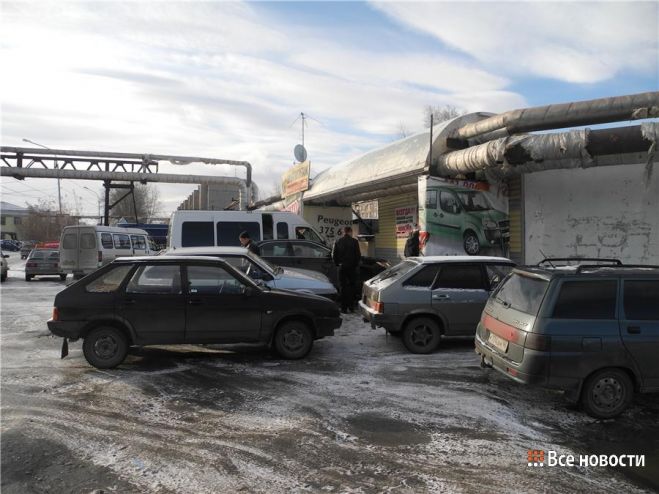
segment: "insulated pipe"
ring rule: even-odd
[[[605,123],[620,121],[652,118],[659,117],[659,92],[647,92],[638,94],[543,106],[514,110],[500,114],[460,127],[451,137],[457,139],[465,140],[488,133],[505,129],[509,136],[517,133]]]
[[[597,158],[602,156],[619,155],[635,156],[641,153],[651,152],[655,144],[653,136],[657,136],[658,123],[645,123],[639,126],[622,127],[597,130],[585,129],[559,133],[513,136],[492,141],[465,149],[448,153],[439,158],[437,171],[440,176],[450,176],[506,166],[517,166],[535,164],[534,171],[575,166],[598,166]],[[624,160],[608,160],[612,163],[622,164]]]

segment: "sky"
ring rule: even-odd
[[[500,112],[529,106],[659,90],[659,2],[468,2],[306,2],[132,1],[126,2],[0,1],[0,6],[0,61],[4,70],[0,82],[0,141],[2,145],[32,147],[24,137],[51,148],[196,156],[249,161],[263,196],[272,193],[283,172],[294,163],[293,147],[301,142],[300,112],[307,114],[305,141],[313,174],[400,138],[401,127],[412,133],[423,129],[424,107],[451,105],[463,112]],[[23,205],[57,197],[56,180],[30,179],[20,182],[4,176],[0,181],[3,201]],[[62,194],[66,207],[84,214],[97,214],[100,182],[62,180]],[[194,185],[158,185],[163,216],[167,216],[193,191]],[[203,165],[161,166],[162,172],[205,174],[244,177],[244,169]]]

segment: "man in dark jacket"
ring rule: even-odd
[[[341,312],[345,313],[349,310],[353,311],[356,305],[355,292],[355,288],[357,284],[357,270],[361,258],[361,254],[358,241],[352,237],[352,227],[345,227],[343,236],[336,241],[333,251],[333,259],[338,268],[340,291]]]
[[[418,257],[420,254],[420,232],[416,227],[411,233],[405,244],[404,253],[404,257]]]
[[[247,248],[251,252],[259,256],[259,250],[257,246],[252,242],[248,232],[244,230],[239,236],[239,240],[242,247]]]

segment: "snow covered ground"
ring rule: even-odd
[[[276,359],[265,349],[249,347],[154,347],[135,351],[119,369],[104,371],[92,369],[82,357],[80,342],[72,343],[69,358],[59,360],[61,339],[50,338],[45,322],[51,314],[53,297],[65,285],[54,278],[25,282],[20,257],[11,255],[9,280],[1,285],[2,405],[2,493],[23,492],[179,492],[190,493],[223,492],[641,492],[659,489],[659,395],[640,395],[631,409],[617,421],[596,421],[567,406],[559,394],[516,385],[494,371],[481,369],[471,340],[445,341],[441,349],[430,356],[409,355],[400,341],[362,323],[358,315],[348,315],[336,336],[317,342],[308,359],[292,362]],[[528,449],[555,450],[562,454],[646,454],[646,468],[574,467],[528,467]]]

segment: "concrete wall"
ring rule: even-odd
[[[548,256],[614,257],[628,263],[644,263],[659,264],[659,164],[655,164],[653,176],[648,184],[644,183],[644,164],[569,170],[556,170],[526,174],[524,178],[525,263],[535,263],[543,258],[540,249]]]

